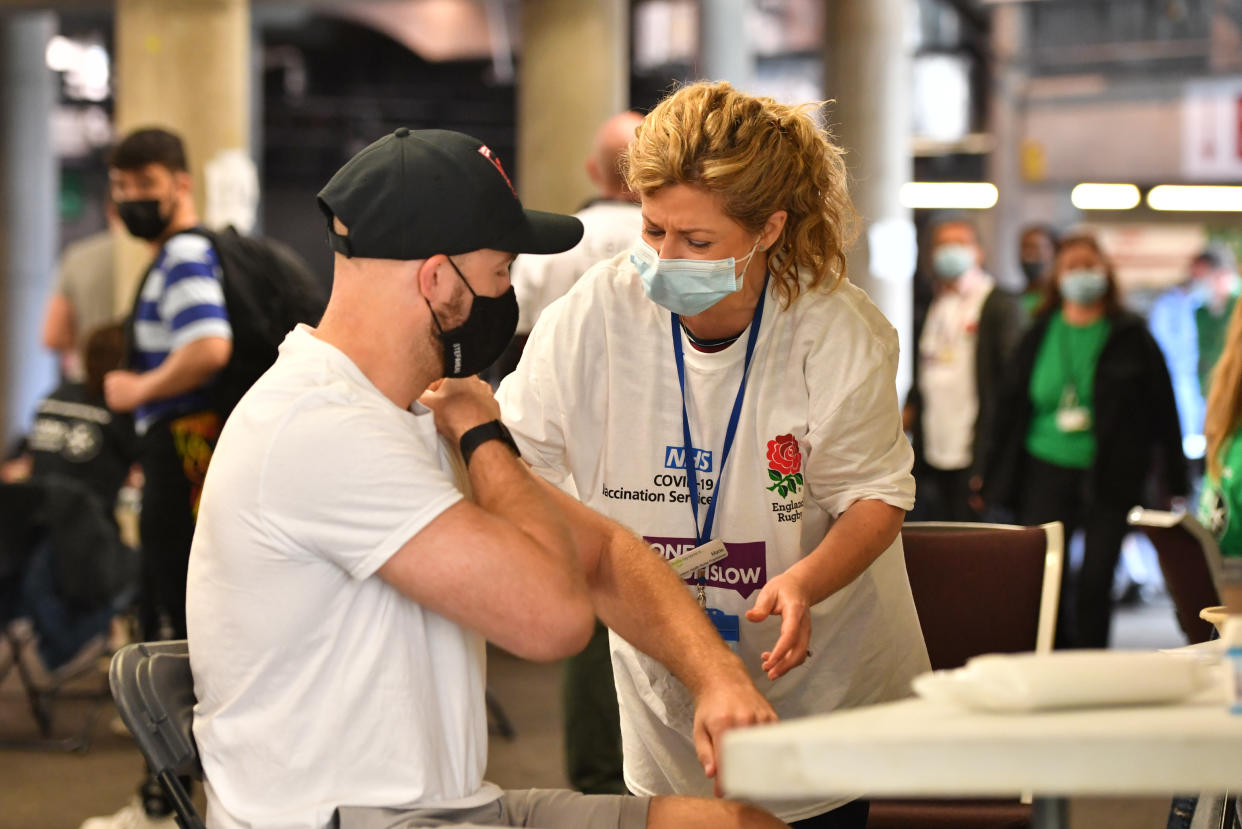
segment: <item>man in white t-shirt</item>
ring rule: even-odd
[[[986,461],[997,397],[1000,393],[1007,362],[1025,326],[1018,298],[996,287],[995,280],[981,269],[983,256],[973,224],[961,219],[950,219],[938,223],[931,229],[931,263],[936,282],[935,294],[920,329],[914,387],[907,406],[917,456],[916,475],[919,485],[920,515],[933,520],[970,521],[980,519],[982,467]]]
[[[197,699],[194,728],[207,782],[209,827],[350,827],[463,825],[568,827],[708,827],[784,825],[759,809],[734,803],[679,797],[588,796],[562,791],[504,792],[486,781],[485,639],[530,660],[560,659],[585,645],[596,616],[671,671],[693,692],[699,753],[708,776],[715,775],[718,740],[727,728],[772,720],[776,716],[667,565],[639,539],[540,480],[521,463],[486,383],[466,378],[492,362],[512,335],[518,313],[507,270],[515,252],[547,253],[572,247],[582,232],[576,218],[522,209],[498,158],[481,142],[456,132],[401,129],[366,148],[340,169],[318,196],[335,254],[332,296],[319,328],[300,327],[287,337],[276,363],[238,404],[222,433],[203,495],[188,584],[189,645]]]

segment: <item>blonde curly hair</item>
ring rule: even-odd
[[[1205,456],[1209,473],[1219,481],[1222,471],[1222,452],[1228,440],[1242,425],[1242,303],[1236,303],[1227,330],[1224,347],[1221,356],[1212,371],[1206,405],[1204,432],[1207,443]]]
[[[759,233],[772,213],[784,209],[788,215],[783,232],[767,253],[767,264],[786,308],[806,289],[833,289],[846,274],[845,250],[856,234],[857,217],[847,190],[844,153],[817,124],[813,115],[823,104],[782,105],[770,98],[749,96],[725,82],[699,82],[682,87],[663,99],[644,119],[622,164],[629,188],[640,195],[648,195],[672,183],[697,186],[718,197],[726,214],[752,233]]]

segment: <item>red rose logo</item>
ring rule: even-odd
[[[779,436],[768,442],[767,457],[769,464],[768,474],[772,484],[766,489],[778,492],[782,498],[797,492],[804,482],[801,472],[802,460],[799,445],[791,433]]]
[[[786,434],[768,442],[767,457],[770,468],[785,475],[789,475],[799,472],[801,468],[801,457],[799,447],[792,434]]]

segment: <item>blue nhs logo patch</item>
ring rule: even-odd
[[[685,450],[682,446],[666,446],[664,462],[664,467],[672,469],[686,469]],[[693,454],[694,468],[696,472],[707,473],[713,473],[713,454],[710,450],[694,449]]]

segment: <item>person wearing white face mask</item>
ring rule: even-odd
[[[987,463],[983,490],[988,502],[1013,509],[1022,524],[1062,521],[1068,533],[1084,530],[1084,557],[1076,578],[1065,570],[1056,638],[1060,647],[1107,648],[1112,608],[1111,589],[1129,508],[1154,500],[1162,507],[1190,490],[1171,380],[1162,354],[1142,319],[1120,308],[1113,269],[1094,237],[1079,234],[1061,242],[1038,318],[1019,346],[998,416],[998,435]],[[1158,496],[1149,496],[1148,477],[1159,470]]]
[[[979,492],[982,479],[982,462],[988,451],[997,395],[1004,382],[1004,371],[1025,323],[1017,297],[997,288],[994,279],[981,269],[982,254],[973,225],[962,219],[948,219],[935,224],[931,231],[931,265],[936,284],[934,296],[923,321],[915,327],[918,351],[912,387],[905,408],[906,425],[913,437],[919,491],[916,512],[920,519],[968,521],[980,518]]]
[[[703,555],[707,566],[688,567],[687,586],[782,718],[899,699],[928,662],[905,570],[899,529],[914,496],[911,447],[903,432],[895,386],[898,351],[896,332],[863,292],[843,277],[853,218],[841,153],[813,121],[813,105],[787,106],[738,92],[725,83],[696,83],[673,93],[644,118],[628,155],[627,182],[641,198],[644,231],[631,250],[595,266],[536,323],[518,367],[498,389],[502,416],[534,471],[556,482],[570,482],[583,502],[639,533],[665,559]],[[613,632],[610,649],[620,704],[626,786],[636,794],[713,792],[694,749],[693,699],[687,688]],[[767,805],[778,817],[800,827],[864,827],[868,804],[826,797]]]

